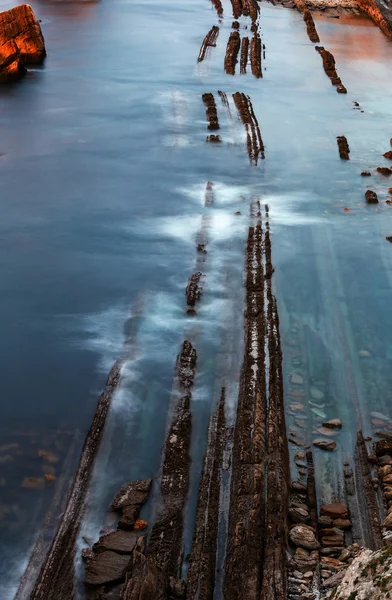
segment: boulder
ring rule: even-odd
[[[339,519],[334,520],[333,523],[334,527],[344,530],[349,529],[353,526],[352,525],[351,520],[338,518]]]
[[[118,581],[124,578],[126,572],[131,559],[129,555],[125,554],[118,554],[117,552],[109,551],[105,551],[95,555],[85,563],[85,583],[88,585],[92,585],[96,586]]]
[[[290,539],[294,545],[307,549],[312,550],[317,550],[320,546],[316,538],[314,533],[309,528],[302,525],[296,525],[290,530],[289,535]]]
[[[42,63],[46,55],[45,44],[40,25],[29,5],[24,4],[13,8],[4,12],[0,13],[0,81],[3,82],[13,81],[21,78],[25,74],[26,70],[24,65]]]

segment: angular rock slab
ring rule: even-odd
[[[131,554],[136,547],[139,536],[136,533],[118,530],[101,537],[99,540],[93,547],[93,552],[98,553],[103,552],[108,550],[123,554]]]
[[[152,484],[152,479],[141,479],[129,483],[123,486],[119,492],[117,493],[110,506],[110,510],[117,511],[128,506],[141,505],[146,501]]]
[[[118,581],[124,578],[127,569],[132,559],[129,555],[121,554],[111,551],[105,551],[88,560],[88,561],[85,567],[85,583],[88,585],[92,585],[96,586]]]
[[[46,55],[45,44],[40,25],[29,5],[23,4],[4,12],[0,13],[0,81],[9,81],[18,79],[24,75],[25,71],[24,64],[40,64],[44,59]]]

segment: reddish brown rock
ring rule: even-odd
[[[390,168],[384,167],[379,167],[377,168],[377,172],[378,172],[384,176],[388,176],[388,177],[392,174],[392,170]]]
[[[390,150],[383,154],[384,157],[390,160],[392,160],[392,150]]]
[[[349,160],[349,156],[350,150],[348,142],[346,137],[344,136],[338,136],[337,139],[338,146],[340,157],[343,160]]]
[[[25,64],[39,64],[44,60],[46,53],[44,40],[40,26],[30,6],[25,4],[16,7],[4,12],[0,13],[0,81],[11,81],[21,78],[25,72]]]
[[[371,173],[367,171],[363,171],[362,173],[361,171],[361,176],[364,177],[372,176],[371,175]]]
[[[369,204],[375,204],[379,202],[378,199],[377,194],[371,190],[367,190],[365,193],[366,202]]]
[[[141,480],[137,480],[124,485],[118,493],[117,493],[110,506],[110,510],[116,511],[128,506],[142,504],[146,501],[151,487],[152,481],[151,479],[145,479]]]
[[[332,429],[337,428],[342,428],[342,422],[340,419],[336,418],[323,423],[323,427]]]
[[[345,519],[348,517],[348,513],[347,509],[345,505],[337,502],[332,504],[324,505],[320,507],[320,514],[323,515],[328,516],[334,519],[340,518]]]
[[[380,9],[383,5],[382,3],[378,4],[375,0],[357,0],[357,4],[363,11],[367,13],[383,32],[386,35],[392,40],[392,28],[391,23],[387,20],[383,14]]]
[[[235,67],[238,61],[238,55],[240,48],[241,43],[240,38],[238,31],[234,31],[230,33],[229,39],[227,45],[224,66],[226,73],[231,75],[235,75]]]

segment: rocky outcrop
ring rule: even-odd
[[[26,71],[25,65],[32,64],[39,64],[44,60],[46,53],[44,40],[40,26],[30,6],[25,4],[16,7],[4,12],[0,13],[0,82],[6,82],[16,80],[22,78]]]
[[[234,31],[230,33],[230,34],[226,49],[225,61],[224,62],[224,67],[227,74],[234,75],[235,73],[235,67],[238,61],[238,54],[240,50],[241,43],[240,38],[238,31]]]
[[[349,160],[349,156],[350,150],[348,142],[346,137],[344,136],[338,136],[337,139],[338,146],[340,157],[343,160]]]
[[[216,43],[219,33],[219,27],[213,26],[207,34],[204,39],[201,46],[198,58],[198,63],[204,60],[207,54],[208,49],[212,47],[216,47]]]
[[[74,561],[76,546],[76,542],[83,510],[85,496],[89,483],[95,456],[100,445],[108,412],[112,398],[120,380],[122,360],[118,360],[114,365],[109,374],[104,392],[100,396],[91,426],[84,443],[79,464],[68,496],[66,508],[61,518],[57,531],[31,594],[31,600],[68,600],[73,597],[74,581]]]
[[[367,13],[383,32],[387,36],[392,39],[392,3],[388,0],[357,0],[358,6],[366,13]]]
[[[234,102],[240,117],[245,127],[247,136],[247,147],[250,160],[252,164],[257,164],[259,157],[264,160],[264,146],[257,119],[255,115],[250,97],[237,91],[233,96]]]
[[[352,563],[348,568],[341,582],[332,593],[333,600],[363,600],[367,599],[378,600],[384,600],[390,597],[392,590],[392,549],[389,545],[387,548],[374,552],[368,549],[362,549],[354,559]]]
[[[330,79],[333,86],[335,86],[338,93],[345,94],[347,93],[347,89],[346,89],[337,73],[336,69],[336,65],[334,57],[331,52],[330,52],[321,46],[316,46],[315,48],[317,52],[321,55],[325,72]]]

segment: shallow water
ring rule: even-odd
[[[370,186],[385,201],[390,183],[377,174],[362,179],[359,172],[389,163],[381,155],[390,148],[388,125],[391,108],[392,45],[368,19],[315,19],[322,43],[333,53],[348,96],[338,95],[323,71],[321,58],[307,38],[305,25],[299,13],[262,4],[261,31],[266,50],[262,81],[248,74],[232,78],[223,72],[224,53],[232,21],[230,5],[227,1],[217,45],[202,64],[196,62],[202,38],[218,19],[209,0],[181,2],[103,0],[99,3],[32,2],[35,12],[41,20],[49,54],[43,68],[31,71],[21,83],[0,89],[0,200],[2,205],[0,270],[2,387],[1,408],[1,444],[20,444],[0,452],[1,462],[0,583],[6,599],[12,598],[32,545],[53,498],[56,482],[34,491],[20,486],[27,476],[41,477],[49,463],[37,455],[42,448],[55,454],[54,473],[69,483],[105,377],[115,359],[126,351],[125,376],[110,413],[104,442],[95,467],[82,534],[95,538],[105,522],[106,504],[124,481],[156,474],[168,418],[175,358],[186,336],[198,350],[198,367],[192,404],[194,421],[192,477],[185,541],[189,547],[207,421],[224,382],[228,385],[228,401],[234,414],[242,347],[242,270],[250,201],[256,197],[270,206],[275,284],[281,320],[287,404],[294,388],[289,381],[294,371],[303,378],[306,397],[314,387],[324,394],[323,409],[328,418],[341,416],[344,426],[336,453],[328,455],[315,451],[319,493],[324,500],[340,494],[342,459],[351,455],[358,425],[371,435],[369,412],[374,409],[392,416],[390,392],[392,247],[384,239],[392,233],[390,206],[366,207],[363,192]],[[244,131],[231,104],[232,119],[219,100],[218,89],[230,94],[240,90],[250,95],[266,149],[266,160],[249,166]],[[195,320],[184,316],[186,280],[196,268],[195,242],[203,222],[209,240],[204,294]],[[205,144],[207,130],[201,93],[215,93],[223,143],[219,146]],[[335,136],[347,135],[351,150],[351,161],[340,161]],[[203,192],[208,179],[215,183],[215,205],[204,208]],[[352,109],[356,100],[364,112]]]

